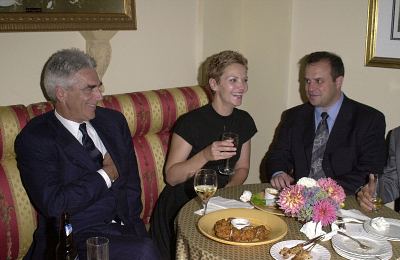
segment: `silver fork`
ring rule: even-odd
[[[367,250],[371,249],[371,247],[367,245],[364,244],[357,239],[356,239],[341,231],[336,232],[341,235],[345,236],[349,238],[357,243],[361,249]]]
[[[305,249],[304,250],[310,253],[311,253],[312,249],[317,245],[317,241],[316,240],[313,244]]]

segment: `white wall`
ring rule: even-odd
[[[326,50],[334,52],[341,56],[344,62],[346,71],[343,90],[349,97],[372,106],[383,112],[386,116],[387,130],[400,125],[400,104],[399,100],[400,94],[400,71],[396,69],[369,67],[364,66],[368,1],[362,0],[341,0],[331,1],[311,0],[293,1],[293,13],[292,38],[290,64],[290,79],[288,101],[288,107],[301,103],[298,94],[297,69],[297,63],[300,58],[311,52],[319,50]]]
[[[120,31],[111,39],[112,57],[108,70],[103,78],[106,94],[111,94],[196,84],[197,69],[195,47],[195,41],[198,7],[197,1],[177,0],[166,1],[154,0],[136,0],[136,8],[138,29],[134,31]],[[64,48],[77,47],[85,50],[85,41],[79,32],[36,32],[32,33],[0,33],[0,105],[8,105],[18,103],[27,104],[44,100],[39,84],[42,67],[49,56],[57,50]]]

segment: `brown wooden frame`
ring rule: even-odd
[[[77,13],[71,12],[67,13],[52,11],[54,12],[0,12],[0,32],[40,31],[76,31],[99,30],[135,30],[136,28],[135,0],[117,0],[123,2],[124,10],[122,10],[118,13],[98,13],[94,12],[84,13]]]
[[[394,55],[380,56],[377,55],[377,48],[384,48],[387,46],[377,46],[378,30],[382,29],[377,22],[382,23],[382,21],[378,21],[379,14],[383,9],[379,6],[379,2],[382,6],[382,0],[369,0],[368,13],[367,35],[366,42],[366,46],[365,65],[368,66],[380,67],[393,68],[400,68],[400,55],[392,54]],[[400,52],[400,40],[390,39],[390,41],[396,41],[395,44]],[[388,19],[394,15],[391,13],[386,13],[382,16]],[[394,1],[392,1],[392,12],[393,10]],[[390,35],[385,35],[386,37],[390,38]]]

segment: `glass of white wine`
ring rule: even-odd
[[[216,191],[218,186],[217,181],[217,175],[215,171],[216,170],[208,169],[201,169],[196,172],[196,173],[194,177],[194,188],[197,194],[200,198],[202,201],[204,210],[202,215],[206,215],[207,206],[209,199],[213,196]]]
[[[374,205],[374,207],[373,211],[378,211],[383,205],[383,201],[381,195],[381,182],[379,176],[379,174],[374,174],[374,183],[375,189],[372,197],[372,201]]]
[[[233,167],[230,166],[230,158],[226,159],[225,164],[221,167],[220,165],[219,169],[219,173],[225,175],[232,175],[234,174],[234,170]],[[222,141],[225,140],[233,140],[233,143],[235,147],[237,147],[239,142],[239,135],[235,133],[231,132],[224,132],[221,139]]]

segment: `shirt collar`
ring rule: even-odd
[[[331,106],[326,110],[324,110],[320,107],[315,107],[314,113],[316,125],[317,126],[321,119],[321,116],[322,112],[327,112],[329,116],[327,120],[329,129],[330,132],[336,119],[344,99],[344,95],[342,91],[340,97],[336,102],[336,103]]]
[[[72,135],[79,140],[79,138],[81,135],[81,133],[79,129],[79,125],[81,124],[65,118],[62,116],[55,110],[55,116]],[[86,125],[87,124],[90,123],[85,121]]]

